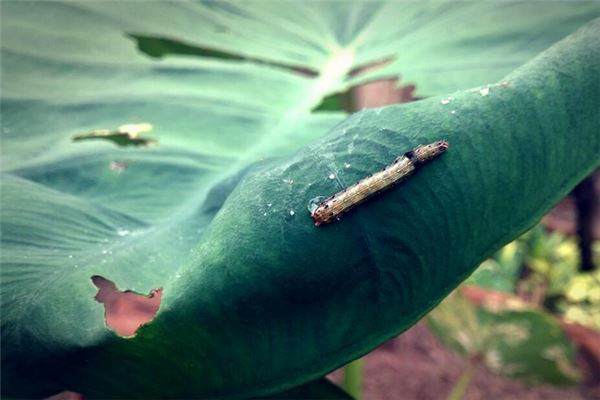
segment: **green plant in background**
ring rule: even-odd
[[[545,306],[551,311],[563,316],[569,321],[578,322],[600,330],[599,315],[600,280],[598,272],[580,272],[578,250],[575,239],[556,232],[549,233],[543,226],[539,225],[516,240],[504,247],[491,258],[483,262],[466,282],[488,289],[512,293],[518,293],[532,303]],[[600,252],[600,241],[593,247],[597,259]]]
[[[557,232],[549,233],[540,226],[525,234],[519,241],[524,245],[527,255],[524,260],[525,265],[530,269],[529,275],[519,283],[521,293],[535,303],[544,305],[552,311],[564,317],[568,321],[577,322],[596,329],[600,329],[600,275],[596,272],[581,272],[579,266],[579,256],[575,238],[565,236]],[[596,243],[594,247],[594,253],[598,256],[600,244]]]
[[[578,249],[575,238],[566,236],[558,232],[548,233],[543,226],[538,226],[522,238],[525,246],[527,255],[524,261],[531,273],[524,281],[522,290],[529,293],[534,303],[542,304],[544,300],[562,296],[564,289],[572,277],[578,273],[578,266],[579,262]]]
[[[211,2],[207,3],[67,2],[3,2],[2,7],[2,389],[5,396],[42,397],[68,388],[92,397],[249,397],[276,393],[313,380],[358,357],[410,326],[472,272],[477,264],[532,225],[598,163],[599,44],[600,24],[597,20],[507,76],[518,65],[599,14],[598,3],[538,5],[534,3],[364,3]],[[327,229],[316,229],[305,211],[310,198],[332,193],[381,167],[408,149],[437,139],[448,139],[452,150],[402,186]],[[361,112],[349,118],[342,112],[311,112],[328,96],[376,78],[400,75],[428,96],[477,85],[482,86],[405,105]],[[164,298],[155,319],[130,338],[120,338],[105,326],[103,306],[94,300],[93,274],[141,294],[162,286]],[[131,123],[152,123],[155,146],[124,149],[100,140],[72,142],[73,136],[101,128],[110,131]],[[140,52],[135,37],[170,38],[189,47],[157,59]],[[391,58],[386,67],[356,75],[353,70]],[[189,46],[208,51],[204,57],[191,57]],[[325,381],[313,385],[330,388]]]
[[[471,377],[473,367],[480,362],[494,372],[531,383],[571,384],[576,382],[580,376],[574,361],[574,348],[564,334],[558,321],[550,315],[521,303],[500,304],[494,307],[476,306],[457,291],[442,302],[438,307],[428,314],[427,320],[432,331],[442,343],[470,360],[471,365],[464,374]]]
[[[562,294],[566,285],[573,276],[577,274],[578,258],[578,249],[574,238],[568,237],[558,232],[548,233],[541,224],[534,228],[500,250],[492,257],[482,263],[469,279],[469,282],[485,288],[513,293],[519,291],[529,294],[529,297],[536,297],[534,303],[543,303],[544,298]],[[530,293],[538,291],[535,295]],[[521,274],[525,275],[522,280]]]
[[[525,293],[533,293],[533,298],[538,302],[542,302],[551,310],[562,316],[568,321],[576,322],[600,330],[600,274],[596,272],[580,272],[578,249],[574,238],[568,238],[558,233],[549,234],[540,227],[524,236],[526,245],[530,248],[525,264],[533,271],[522,283],[522,287]],[[594,253],[598,259],[600,241],[594,245]]]
[[[491,290],[513,294],[519,291],[530,303],[514,298],[505,304],[499,303],[494,307],[478,306],[464,298],[458,291],[448,298],[428,315],[427,319],[433,332],[445,345],[461,354],[470,360],[470,365],[459,380],[449,398],[456,399],[463,398],[476,365],[481,362],[495,372],[535,383],[542,382],[556,384],[575,382],[579,376],[573,360],[573,347],[562,332],[559,321],[537,307],[553,299],[552,310],[571,322],[576,322],[600,330],[600,273],[580,273],[578,268],[579,258],[575,240],[556,232],[548,233],[543,226],[539,225],[516,240],[505,246],[489,259],[483,262],[465,283]],[[529,273],[521,277],[524,268],[529,269]],[[598,255],[600,246],[597,242],[595,249]]]
[[[526,254],[526,250],[521,237],[505,246],[501,249],[492,257],[484,261],[467,280],[467,283],[471,283],[488,289],[511,293],[515,292],[519,276]]]
[[[344,369],[344,374],[343,387],[349,395],[350,395],[355,399],[360,400],[362,397],[362,391],[363,371],[364,359],[357,359],[347,365]]]
[[[566,320],[582,324],[600,331],[600,271],[585,273],[579,273],[573,276],[563,290],[564,295],[558,305],[558,308]],[[596,244],[596,254],[600,254],[598,250],[600,246]]]

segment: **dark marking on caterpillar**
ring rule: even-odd
[[[315,202],[311,208],[311,216],[317,226],[330,223],[339,219],[343,215],[358,205],[402,181],[411,175],[425,163],[436,158],[448,149],[448,142],[443,140],[420,146],[395,159],[393,163],[380,171],[361,180],[355,184],[317,203]]]

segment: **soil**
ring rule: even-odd
[[[447,398],[461,374],[467,367],[467,360],[442,346],[429,330],[424,322],[420,322],[400,336],[385,343],[364,357],[363,388],[363,400],[438,400]],[[512,399],[529,400],[581,400],[600,399],[600,385],[582,384],[578,386],[565,388],[555,387],[549,385],[529,386],[518,381],[502,377],[493,373],[482,366],[477,368],[465,395],[465,400],[481,400],[485,399],[504,400]],[[339,384],[344,376],[342,370],[338,370],[328,376],[331,380]]]

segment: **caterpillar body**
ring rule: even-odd
[[[327,198],[315,205],[311,211],[311,216],[316,226],[330,223],[338,220],[341,216],[368,199],[388,189],[407,178],[424,164],[445,152],[449,146],[447,142],[443,140],[419,146],[395,159],[393,163],[382,170],[361,180],[355,184]]]

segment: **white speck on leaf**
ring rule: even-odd
[[[294,210],[290,210],[289,213],[292,217],[293,216],[295,215],[295,211]]]
[[[332,173],[327,177],[332,180],[335,179],[336,175],[335,177],[335,174]]]
[[[153,125],[149,123],[137,123],[132,124],[125,124],[118,127],[118,132],[124,133],[128,133],[131,135],[135,136],[140,134],[141,133],[149,132],[153,129]]]
[[[116,171],[114,172],[120,173],[126,170],[128,166],[128,164],[124,162],[118,161],[111,161],[109,167],[111,171]]]
[[[344,168],[345,168],[347,169],[351,167],[351,164],[347,163],[344,163]]]
[[[127,236],[130,232],[129,230],[123,229],[116,230],[118,235],[124,237],[122,236]]]
[[[479,92],[481,95],[482,96],[487,96],[490,92],[490,88],[488,87],[484,88],[483,88],[479,90]]]
[[[446,105],[450,103],[450,102],[454,100],[454,97],[452,96],[448,96],[448,97],[441,100],[440,102],[442,105]]]

